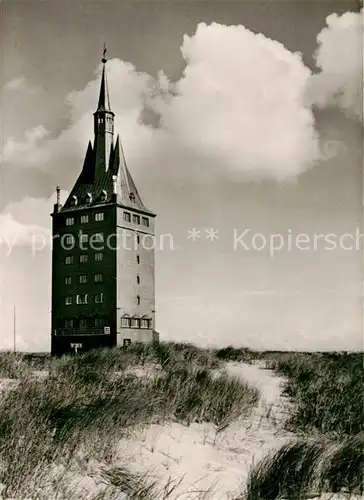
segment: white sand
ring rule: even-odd
[[[248,365],[241,363],[227,363],[226,371],[233,376],[239,377],[260,389],[263,395],[249,418],[240,418],[218,434],[214,424],[192,424],[188,428],[178,423],[171,423],[162,426],[154,425],[135,433],[128,439],[120,440],[118,447],[118,455],[123,462],[127,461],[131,470],[140,473],[148,472],[163,484],[170,479],[175,482],[181,481],[169,499],[185,498],[191,500],[197,496],[196,492],[211,491],[208,499],[221,500],[232,498],[243,491],[250,468],[271,450],[278,448],[293,436],[282,430],[282,420],[287,413],[288,404],[281,396],[282,379],[256,365]]]

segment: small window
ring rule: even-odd
[[[93,236],[93,241],[96,242],[104,242],[104,234],[102,233],[95,233]]]
[[[100,197],[101,199],[101,201],[106,201],[107,197],[107,193],[104,189],[101,193]]]
[[[74,326],[74,322],[73,319],[66,319],[65,322],[65,327],[68,328],[72,328]]]
[[[76,195],[73,195],[72,198],[72,204],[75,206],[77,206],[78,203],[78,199]]]
[[[74,224],[74,219],[73,217],[69,217],[67,218],[66,219],[66,226],[70,226]]]
[[[103,303],[103,296],[104,294],[102,293],[98,293],[100,294],[96,294],[95,297],[95,303]]]
[[[88,302],[88,295],[86,294],[78,294],[76,298],[76,303],[79,304],[87,304]]]
[[[83,284],[87,283],[87,275],[80,275],[79,277],[79,281],[82,285]]]
[[[136,260],[137,260],[137,264],[140,264],[140,257],[141,256],[137,255]]]
[[[130,328],[131,326],[131,318],[129,317],[122,317],[121,320],[121,327],[124,328]]]
[[[85,327],[87,326],[87,322],[85,318],[81,318],[80,321],[79,326],[80,324],[81,329],[83,327]]]
[[[124,221],[129,222],[131,222],[131,214],[129,212],[125,212],[125,210],[123,214]]]
[[[82,215],[80,221],[81,219],[81,223],[88,223],[89,219],[88,215]]]
[[[95,326],[98,327],[103,327],[105,324],[105,319],[103,318],[95,318]]]
[[[102,252],[98,252],[96,253],[95,254],[95,262],[102,262],[103,260],[103,254]]]
[[[67,285],[71,285],[72,283],[72,276],[66,276],[65,279],[65,284]]]
[[[140,216],[135,214],[133,214],[133,223],[136,224],[140,224]]]
[[[145,227],[149,227],[149,219],[146,217],[142,217],[142,225],[147,226]]]
[[[82,233],[80,236],[80,242],[81,244],[88,243],[88,241],[89,235],[86,233]]]
[[[136,237],[137,244],[140,244],[140,237],[138,234]]]
[[[141,299],[140,301],[140,296],[139,295],[136,297],[137,305],[140,305]]]
[[[98,212],[100,213],[95,213],[95,221],[103,221],[104,219],[104,213],[102,212]]]
[[[130,193],[129,196],[130,201],[133,203],[135,203],[135,195],[134,193]]]
[[[92,195],[91,193],[87,193],[86,198],[86,202],[87,204],[91,204],[92,200]]]
[[[148,329],[149,327],[149,319],[145,318],[142,318],[140,322],[140,328]]]
[[[88,255],[86,254],[81,254],[80,257],[80,263],[87,263],[88,261]]]
[[[127,347],[127,346],[131,345],[131,340],[130,338],[127,338],[123,339],[123,347]]]
[[[101,273],[96,273],[94,276],[94,281],[98,283],[103,281],[103,274]]]
[[[138,274],[136,277],[136,281],[139,286],[140,283],[140,277]]]
[[[68,245],[73,245],[75,242],[74,236],[72,235],[67,235],[65,239],[65,244]]]
[[[72,256],[67,256],[65,259],[65,264],[70,265],[68,264],[73,264],[74,260],[74,257]]]
[[[140,322],[139,318],[132,318],[131,321],[131,327],[134,328],[139,328],[140,326]]]
[[[71,305],[72,303],[72,298],[71,296],[67,296],[65,299],[65,305]]]

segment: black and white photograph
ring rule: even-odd
[[[0,0],[0,500],[364,500],[364,292],[363,59],[363,5],[355,0]]]

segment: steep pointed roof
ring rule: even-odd
[[[106,61],[105,56],[102,60],[103,64],[102,75],[101,80],[99,97],[97,111],[107,111],[111,112],[109,93],[107,79],[106,70],[105,66],[107,59]]]

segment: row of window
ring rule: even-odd
[[[66,319],[63,325],[67,328],[80,327],[101,327],[105,326],[106,322],[105,318],[82,318],[78,319]]]
[[[124,316],[121,319],[121,327],[124,328],[141,328],[148,329],[152,327],[152,320],[147,318],[140,318]]]
[[[123,217],[124,221],[129,222],[133,221],[133,223],[139,225],[141,224],[146,227],[149,227],[149,219],[146,217],[140,217],[139,215],[135,214],[132,215],[130,212],[124,211],[123,213]]]
[[[74,302],[74,298],[75,300],[76,298],[75,303],[79,305],[88,304],[89,302],[89,298],[88,294],[77,294],[76,297],[70,296],[66,296],[65,299],[65,305],[72,305]],[[94,295],[94,303],[96,304],[100,304],[104,302],[104,295],[103,293],[99,293]]]
[[[94,282],[97,283],[103,282],[103,274],[101,273],[95,273],[94,276]],[[80,284],[84,284],[88,282],[88,276],[86,275],[79,275],[78,278],[78,280]],[[66,276],[65,279],[65,284],[67,285],[71,285],[73,281],[74,276]]]
[[[75,263],[75,259],[73,255],[69,256],[65,256],[65,263],[66,265],[70,265]],[[97,262],[102,262],[103,260],[103,252],[98,252],[94,254],[94,261]],[[79,257],[79,263],[87,263],[88,261],[88,255],[86,254],[81,254]],[[136,257],[137,264],[140,264],[140,257],[138,254]]]
[[[88,300],[89,298],[87,293],[83,294],[77,294],[76,297],[76,301],[75,303],[79,305],[88,304]],[[103,293],[99,293],[94,295],[94,303],[99,304],[103,303],[104,301],[104,295]],[[72,305],[73,303],[74,297],[72,296],[66,296],[65,299],[65,305]],[[141,299],[139,295],[137,295],[136,298],[136,305],[140,306],[141,302]]]
[[[99,317],[101,318],[94,318],[66,319],[64,322],[64,327],[69,328],[82,327],[80,328],[89,327],[101,327],[105,326],[106,322],[105,318]],[[152,328],[152,320],[144,317],[140,318],[136,317],[123,316],[121,319],[121,328],[135,328],[148,329]]]
[[[103,221],[104,219],[104,212],[98,212],[94,214],[94,221]],[[84,224],[89,222],[89,214],[84,214],[80,216],[80,222]],[[66,226],[71,226],[75,224],[75,218],[73,217],[67,217],[65,222],[66,224]]]
[[[95,233],[91,235],[92,243],[95,243],[104,242],[104,234],[102,233]],[[80,243],[85,244],[89,242],[89,236],[91,236],[87,233],[82,233],[79,235],[79,239]],[[74,245],[75,243],[75,236],[70,234],[65,236],[65,244],[68,245]]]
[[[103,252],[96,252],[94,255],[94,261],[97,262],[102,262],[103,260]],[[74,256],[70,255],[72,256],[66,256],[65,259],[65,264],[68,265],[73,264],[75,263],[75,259]],[[81,254],[79,257],[79,262],[82,263],[87,263],[88,261],[88,255],[86,254]]]
[[[123,217],[125,221],[130,223],[132,220],[134,224],[140,225],[140,224],[146,227],[149,227],[149,218],[135,214],[131,214],[130,212],[124,211],[123,213]],[[104,212],[98,212],[94,214],[94,221],[104,221]],[[80,216],[80,223],[84,224],[89,222],[89,214],[84,214]],[[75,224],[75,217],[71,216],[66,218],[66,226],[71,226]]]

